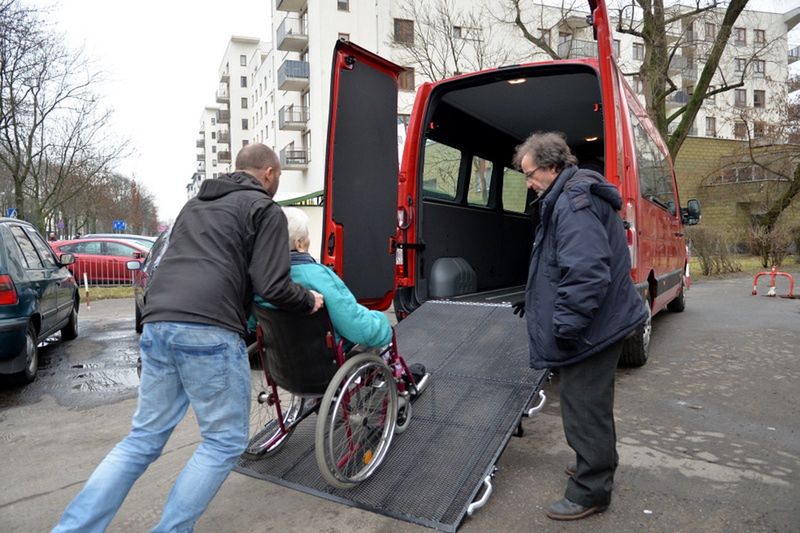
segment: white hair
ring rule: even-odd
[[[288,225],[288,237],[290,250],[294,248],[294,244],[298,240],[303,243],[309,243],[309,231],[308,226],[309,218],[307,214],[299,208],[293,207],[282,207],[283,211],[287,219]]]

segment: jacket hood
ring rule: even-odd
[[[217,178],[204,181],[201,185],[197,198],[203,201],[208,201],[217,199],[230,193],[245,190],[250,190],[259,192],[265,195],[269,196],[267,192],[255,178],[249,174],[244,172],[235,172],[230,174],[223,174]]]
[[[566,180],[564,187],[565,192],[568,194],[572,203],[589,193],[607,202],[617,211],[622,208],[622,200],[617,187],[607,182],[605,178],[600,174],[591,170],[585,169],[577,169],[571,177]]]

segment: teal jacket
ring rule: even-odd
[[[309,254],[292,251],[291,256],[291,267],[290,274],[293,281],[307,289],[315,290],[323,295],[324,303],[336,333],[351,343],[364,345],[368,347],[379,347],[388,344],[392,337],[392,330],[387,317],[381,311],[372,311],[359,304],[342,280],[329,268],[316,262]],[[255,301],[256,305],[268,308],[275,308],[257,295]]]

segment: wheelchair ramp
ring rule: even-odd
[[[273,456],[251,461],[242,459],[236,468],[238,472],[341,503],[444,531],[455,531],[481,488],[483,480],[492,470],[514,431],[523,411],[542,384],[547,372],[528,368],[528,350],[525,322],[512,314],[510,306],[440,301],[427,302],[396,326],[399,350],[408,363],[422,362],[431,374],[430,384],[414,403],[411,424],[404,434],[395,436],[384,463],[372,477],[354,489],[340,490],[327,485],[318,470],[314,455],[314,435],[316,415],[312,415],[300,424],[281,450]]]

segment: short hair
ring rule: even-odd
[[[236,157],[235,166],[236,170],[259,169],[263,169],[269,167],[277,168],[281,165],[279,159],[273,150],[261,143],[251,143],[241,148]]]
[[[560,172],[567,166],[577,164],[577,159],[572,153],[566,142],[565,135],[560,132],[545,132],[537,131],[529,136],[523,143],[516,147],[513,163],[516,168],[521,168],[522,159],[527,155],[531,155],[536,166],[543,168],[552,168]]]
[[[288,242],[290,250],[293,249],[294,244],[298,239],[302,242],[309,242],[309,230],[308,226],[309,218],[307,214],[299,208],[293,207],[284,207],[283,211],[287,219],[288,227]]]

